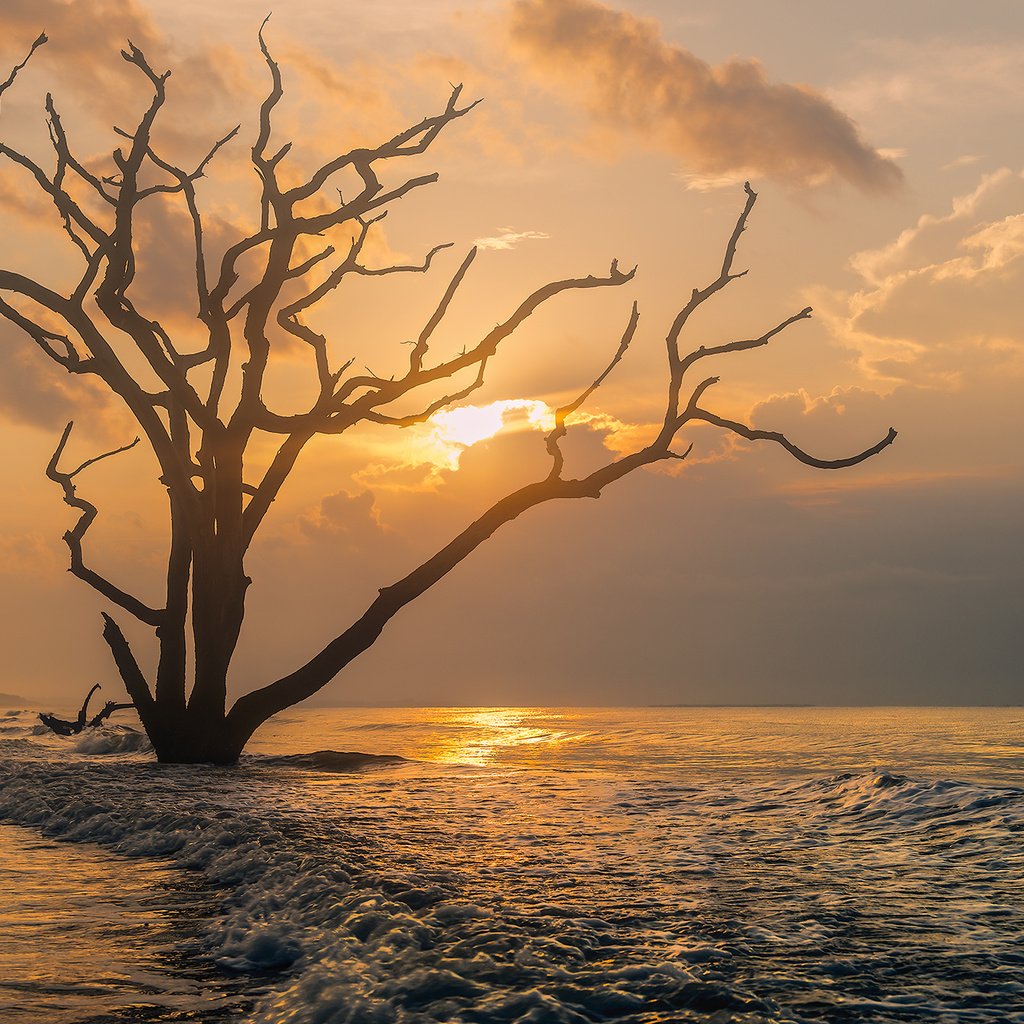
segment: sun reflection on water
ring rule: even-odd
[[[551,729],[541,722],[543,714],[537,710],[518,708],[486,708],[482,709],[453,709],[446,717],[446,729],[439,747],[431,751],[430,759],[445,763],[481,766],[493,765],[496,761],[513,759],[518,748],[531,748],[562,745],[572,739],[573,734],[565,730]]]

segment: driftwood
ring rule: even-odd
[[[89,691],[75,721],[64,720],[47,713],[39,713],[39,717],[43,724],[59,735],[70,736],[80,734],[85,728],[95,728],[99,726],[116,711],[135,707],[133,703],[119,703],[112,701],[106,702],[102,710],[90,719],[88,717],[88,706],[95,691],[101,688],[101,684],[96,683]]]

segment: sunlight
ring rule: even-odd
[[[553,414],[548,405],[540,400],[515,399],[496,401],[484,406],[467,406],[451,409],[446,409],[434,414],[428,422],[433,427],[437,441],[445,445],[455,444],[467,447],[493,437],[504,428],[520,429],[550,430],[553,425]]]
[[[452,764],[483,766],[493,763],[501,752],[503,761],[518,748],[529,748],[542,744],[548,746],[561,744],[571,737],[566,731],[545,728],[533,720],[543,717],[537,710],[517,708],[492,708],[488,709],[453,711],[451,718],[452,735],[446,745],[431,753],[431,759]]]
[[[366,469],[353,476],[362,486],[372,490],[413,491],[433,491],[442,483],[443,474],[459,470],[461,456],[470,448],[499,434],[529,431],[548,432],[554,427],[554,412],[545,401],[531,399],[504,399],[481,405],[469,405],[443,409],[398,436],[393,434],[379,435],[382,439]]]

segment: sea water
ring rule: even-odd
[[[1024,712],[1020,709],[645,708],[641,709],[359,709],[289,711],[261,729],[238,768],[158,766],[137,729],[118,724],[69,740],[43,732],[28,711],[0,712],[0,962],[0,1020],[7,1022],[226,1021],[308,1024],[642,1022],[1024,1022]]]

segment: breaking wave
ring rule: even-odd
[[[139,730],[121,726],[108,726],[86,730],[77,737],[72,737],[75,753],[99,755],[151,752],[152,748],[146,735]]]

